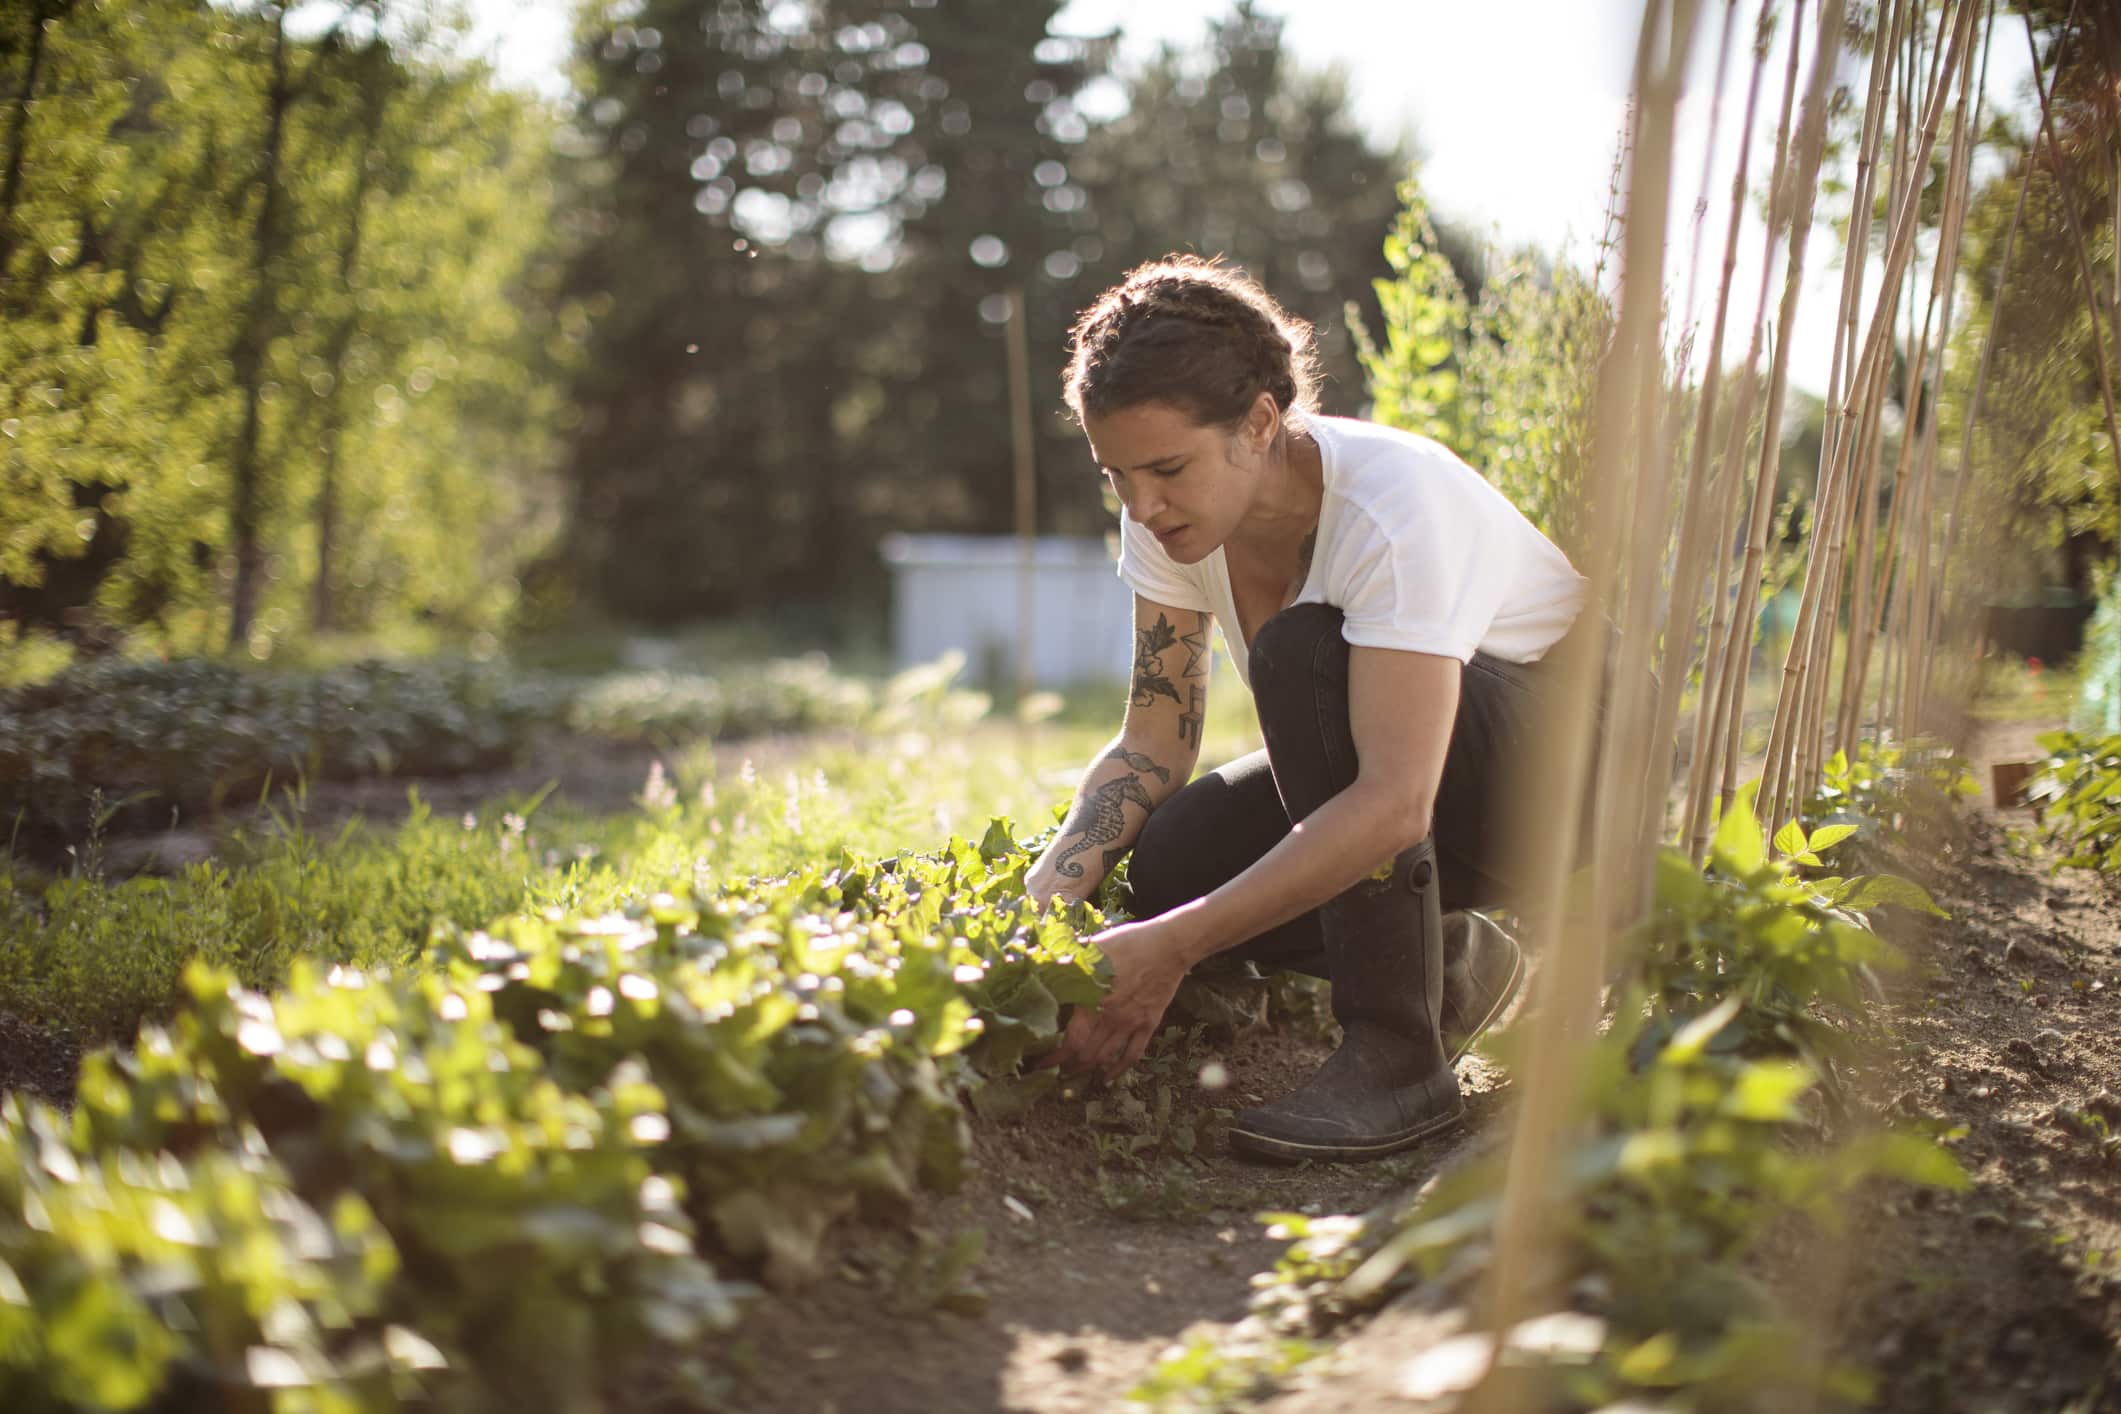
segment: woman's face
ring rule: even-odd
[[[1276,416],[1272,399],[1263,394],[1260,406],[1235,430],[1198,424],[1185,412],[1165,402],[1143,403],[1084,420],[1091,451],[1133,520],[1150,530],[1176,563],[1197,563],[1226,541],[1250,508],[1257,491]],[[1262,411],[1268,426],[1259,428]]]

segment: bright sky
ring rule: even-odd
[[[1358,118],[1382,142],[1406,133],[1423,157],[1421,177],[1437,217],[1486,231],[1496,242],[1585,253],[1601,228],[1612,156],[1622,129],[1641,0],[1523,0],[1505,7],[1454,0],[1260,0],[1259,9],[1286,19],[1285,44],[1304,63],[1345,69]],[[1674,311],[1684,296],[1707,133],[1713,65],[1724,7],[1708,2],[1692,78],[1681,103],[1667,277]],[[557,69],[569,30],[565,0],[471,0],[481,47],[490,46],[503,74],[553,93],[564,88]],[[1056,22],[1058,32],[1087,34],[1122,29],[1125,55],[1139,57],[1164,41],[1191,46],[1231,0],[1071,0]],[[1791,352],[1792,381],[1817,392],[1827,381],[1840,270],[1824,229],[1815,229]],[[1754,3],[1749,0],[1731,64],[1701,259],[1703,286],[1713,287],[1721,254]],[[2017,106],[2029,73],[2023,33],[2000,17],[1988,81],[1989,103]],[[1756,218],[1741,230],[1739,277],[1727,338],[1732,357],[1742,356],[1762,256]],[[1752,184],[1763,187],[1785,49],[1777,45],[1762,103]],[[1695,315],[1705,328],[1711,309]]]

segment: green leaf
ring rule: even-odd
[[[1853,824],[1833,824],[1822,826],[1812,832],[1807,843],[1810,850],[1814,852],[1823,852],[1853,835],[1858,833],[1859,827]]]
[[[1849,893],[1840,900],[1841,906],[1854,910],[1864,911],[1885,906],[1897,906],[1943,918],[1950,917],[1921,885],[1896,875],[1882,874],[1855,878]]]
[[[1751,876],[1766,864],[1766,838],[1749,800],[1742,794],[1734,799],[1719,822],[1710,850],[1710,862],[1719,872],[1738,878]]]
[[[1794,855],[1805,851],[1807,843],[1806,835],[1800,822],[1792,818],[1774,836],[1773,846],[1776,853],[1785,856]]]
[[[991,863],[1005,859],[1018,852],[1010,821],[1004,817],[995,817],[990,822],[979,844],[979,852],[981,857]]]
[[[1800,1117],[1794,1101],[1817,1081],[1809,1067],[1798,1061],[1768,1060],[1748,1064],[1718,1106],[1719,1112],[1732,1117],[1763,1122],[1788,1122]]]
[[[1726,997],[1714,1007],[1686,1022],[1658,1056],[1661,1064],[1684,1064],[1697,1059],[1715,1037],[1737,1016],[1743,1005],[1743,997],[1735,994]]]

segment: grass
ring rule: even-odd
[[[597,911],[686,879],[705,884],[777,874],[848,851],[876,857],[935,848],[953,834],[978,835],[989,817],[1011,816],[1025,835],[1043,828],[1069,800],[1078,774],[1117,726],[1117,693],[1096,725],[1086,696],[1055,720],[1032,726],[913,713],[889,734],[686,747],[654,762],[630,810],[594,814],[544,794],[495,798],[465,813],[438,814],[416,798],[410,818],[390,828],[354,821],[326,836],[310,829],[301,790],[284,790],[266,822],[227,839],[216,858],[171,877],[108,878],[100,839],[89,838],[74,849],[72,867],[55,875],[0,855],[0,1010],[92,1043],[122,1039],[172,1005],[184,965],[195,957],[233,969],[250,986],[275,986],[298,956],[364,967],[417,964],[436,922],[476,926],[521,910]],[[1210,710],[1204,766],[1257,748],[1248,698],[1225,690]]]

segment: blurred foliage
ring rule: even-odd
[[[2041,804],[2041,829],[2046,839],[2065,852],[2055,867],[2087,868],[2106,874],[2121,871],[2121,735],[2062,731],[2043,734],[2036,739],[2048,758],[2028,789],[2028,796]]]
[[[291,22],[279,7],[172,0],[12,0],[0,9],[0,146],[0,544],[0,621],[60,630],[93,647],[136,625],[193,651],[229,643],[262,658],[299,629],[420,617],[467,628],[496,624],[512,605],[515,565],[549,528],[552,497],[542,486],[566,311],[553,298],[540,252],[554,187],[546,173],[549,119],[464,60],[451,10],[422,0],[358,0]]]
[[[1982,575],[1986,587],[2008,591],[2062,584],[2088,599],[2121,545],[2121,450],[2111,446],[2100,388],[2097,343],[2104,341],[2108,371],[2121,398],[2121,175],[2113,161],[2121,146],[2121,26],[2108,7],[2035,0],[1998,21],[1994,43],[2026,57],[2024,27],[2034,28],[2053,106],[2057,144],[2040,137],[2037,104],[2030,98],[2018,114],[1991,119],[1983,138],[2004,164],[1971,194],[1960,268],[1965,297],[1954,317],[1953,351],[1940,398],[1944,466],[1955,466],[1986,344],[1990,363],[1970,452],[1985,500],[1967,519],[1973,536],[1958,568]],[[2030,166],[2030,189],[1999,292],[2005,243]],[[2069,230],[2072,211],[2096,292],[2087,291],[2077,243]]]
[[[82,664],[43,684],[0,695],[0,807],[20,845],[84,838],[94,827],[164,823],[194,815],[276,780],[337,779],[379,774],[446,775],[499,765],[513,759],[536,728],[565,717],[569,697],[558,685],[489,665],[441,660],[403,665],[370,661],[315,673],[255,671],[201,659],[133,662],[106,659]]]
[[[1599,264],[1588,272],[1521,252],[1494,262],[1474,299],[1436,232],[1416,175],[1400,183],[1401,208],[1384,246],[1392,277],[1374,282],[1383,320],[1377,338],[1356,327],[1372,400],[1371,419],[1435,438],[1475,466],[1572,558],[1582,559],[1580,487],[1589,465],[1591,400],[1598,368],[1613,334],[1613,312],[1601,282],[1604,258],[1617,238],[1609,229],[1599,247]]]
[[[505,664],[442,659],[408,662],[369,660],[308,672],[248,669],[209,660],[88,660],[32,687],[0,691],[0,812],[12,847],[38,852],[86,843],[92,835],[189,821],[280,782],[347,780],[375,776],[444,777],[509,765],[557,731],[608,743],[674,746],[697,740],[861,727],[892,731],[913,717],[940,712],[959,725],[977,720],[989,710],[987,697],[954,687],[962,656],[911,669],[879,684],[838,673],[822,654],[812,654],[717,672],[633,671],[585,677],[519,671]]]
[[[1097,484],[1057,396],[1067,328],[1076,311],[1131,264],[1178,248],[1230,255],[1301,313],[1323,320],[1335,411],[1354,411],[1356,371],[1336,314],[1377,273],[1398,156],[1374,152],[1355,131],[1338,81],[1299,72],[1283,53],[1280,22],[1241,6],[1194,49],[1163,52],[1123,79],[1109,74],[1113,41],[1048,35],[1061,0],[967,9],[912,0],[626,1],[589,9],[577,36],[578,109],[564,135],[571,290],[590,314],[573,389],[571,534],[533,577],[533,602],[556,618],[587,605],[650,620],[831,600],[862,614],[880,585],[874,543],[888,529],[1004,533],[1013,522],[1005,319],[1010,288],[1025,292],[1041,528],[1080,535],[1108,528]]]

